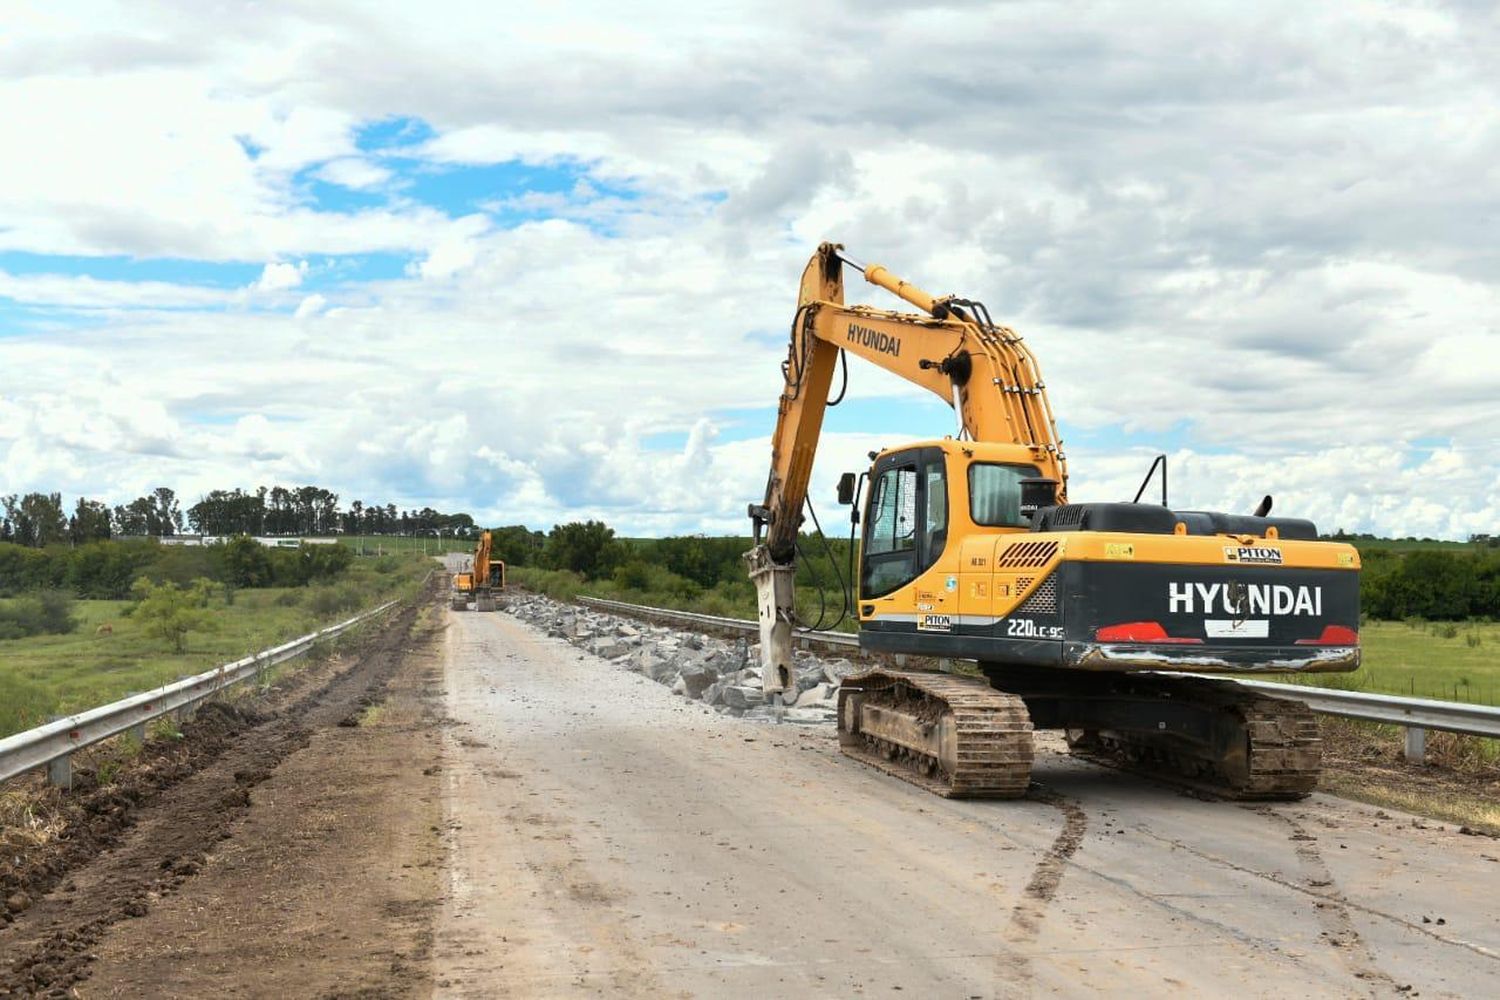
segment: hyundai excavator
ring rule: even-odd
[[[937,394],[956,412],[957,435],[872,452],[867,472],[842,476],[838,491],[861,533],[853,592],[861,648],[886,663],[845,680],[839,694],[837,728],[844,753],[945,796],[1009,798],[1024,795],[1029,785],[1035,728],[1062,729],[1072,750],[1239,799],[1300,799],[1315,787],[1322,764],[1317,719],[1302,702],[1259,694],[1231,681],[1199,676],[1352,671],[1359,666],[1359,553],[1347,544],[1322,541],[1308,520],[1271,516],[1268,496],[1253,514],[1174,510],[1163,503],[1070,502],[1065,456],[1036,359],[1016,331],[995,322],[980,301],[932,296],[876,265],[858,264],[837,244],[824,243],[805,268],[792,327],[764,500],[749,507],[755,546],[745,555],[757,590],[762,683],[772,705],[794,687],[795,570],[802,513],[833,376],[852,354]],[[920,312],[844,305],[843,270],[846,265]],[[981,677],[906,667],[908,656],[927,662],[973,660]]]
[[[505,582],[505,565],[501,560],[491,558],[491,532],[487,530],[481,533],[468,571],[453,574],[451,594],[451,609],[458,611],[467,610],[468,601],[473,600],[475,612],[491,612],[496,609],[494,591],[503,589]]]

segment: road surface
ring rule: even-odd
[[[1245,805],[1205,800],[1043,749],[1036,763],[1037,794],[1020,802],[948,802],[840,756],[832,730],[741,722],[671,695],[667,689],[530,629],[507,614],[450,613],[443,652],[447,716],[443,772],[447,867],[434,937],[433,972],[438,996],[994,996],[1191,993],[1248,996],[1493,996],[1500,968],[1500,844],[1323,795],[1291,805]]]

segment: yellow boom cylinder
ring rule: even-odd
[[[884,266],[876,264],[866,267],[863,272],[865,279],[870,283],[883,288],[929,314],[933,314],[935,300],[930,294],[910,283],[898,278],[889,272]]]

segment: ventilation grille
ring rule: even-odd
[[[1015,614],[1038,615],[1055,615],[1058,611],[1058,599],[1056,574],[1047,577],[1017,610]]]
[[[1050,562],[1058,548],[1058,541],[1036,541],[1013,544],[1002,551],[997,558],[996,568],[1036,568],[1044,566]]]
[[[1046,514],[1046,522],[1044,528],[1055,528],[1082,527],[1089,509],[1086,504],[1067,504],[1049,509]]]

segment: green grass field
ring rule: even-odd
[[[1478,622],[1396,622],[1370,621],[1360,627],[1364,662],[1360,670],[1347,674],[1307,675],[1296,680],[1317,686],[1493,705],[1500,704],[1500,623]]]
[[[173,654],[165,641],[146,635],[124,612],[131,607],[131,601],[77,601],[75,609],[81,624],[74,633],[0,641],[0,737],[38,725],[57,715],[72,714],[191,675],[352,616],[358,610],[340,610],[319,614],[314,608],[332,605],[331,596],[362,609],[411,591],[433,564],[417,555],[388,560],[358,560],[332,588],[344,593],[320,596],[321,587],[239,590],[230,606],[217,596],[210,605],[211,630],[190,632],[185,653]],[[97,634],[106,623],[113,634]]]

